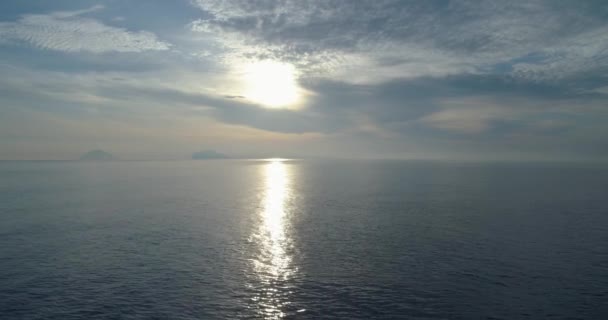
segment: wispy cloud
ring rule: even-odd
[[[602,16],[597,14],[598,9],[586,4],[545,1],[465,1],[404,3],[400,1],[240,1],[200,0],[194,2],[207,16],[191,23],[192,30],[218,36],[216,40],[229,49],[226,54],[244,57],[269,57],[293,62],[313,73],[358,83],[378,82],[397,78],[495,72],[495,66],[506,66],[503,72],[517,78],[540,80],[566,77],[604,65],[608,55],[608,38]],[[532,55],[540,58],[528,59]]]
[[[7,42],[27,43],[42,49],[72,52],[84,51],[93,53],[116,52],[140,52],[150,50],[168,50],[171,45],[158,39],[155,34],[145,31],[129,31],[122,28],[113,27],[91,18],[82,17],[86,14],[103,9],[103,6],[95,6],[88,9],[73,11],[60,11],[47,14],[32,14],[24,15],[18,20],[14,22],[0,22],[0,41]]]

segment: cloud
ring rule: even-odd
[[[436,128],[452,131],[459,133],[480,133],[488,129],[490,126],[489,122],[494,116],[492,112],[488,112],[484,109],[480,110],[474,109],[462,109],[458,110],[443,110],[424,117],[420,120],[424,123]]]
[[[0,42],[21,42],[28,43],[38,48],[52,50],[70,52],[89,52],[93,53],[116,52],[139,52],[151,50],[167,50],[171,47],[169,43],[159,40],[154,33],[143,31],[130,31],[120,28],[109,26],[91,18],[82,17],[84,15],[104,8],[102,6],[94,6],[90,8],[77,11],[62,11],[45,14],[30,14],[24,15],[18,20],[14,22],[0,22]]]
[[[540,0],[534,1],[427,1],[418,3],[398,1],[244,1],[198,0],[195,3],[206,15],[191,23],[192,30],[216,36],[216,40],[227,49],[226,55],[230,58],[271,58],[291,62],[305,70],[304,75],[325,76],[333,79],[357,83],[376,83],[397,78],[494,73],[500,65],[505,68],[502,72],[518,78],[542,81],[571,76],[605,65],[608,54],[608,33],[605,25],[606,7],[600,3],[558,3]]]
[[[417,122],[429,127],[457,134],[488,134],[490,130],[508,125],[509,129],[517,129],[522,118],[530,114],[543,112],[537,108],[519,108],[508,105],[514,101],[495,101],[494,98],[484,97],[464,97],[462,98],[440,99],[437,103],[441,109],[419,118]]]
[[[424,2],[323,0],[317,1],[234,0],[192,0],[183,4],[160,5],[146,1],[112,3],[111,7],[96,6],[75,11],[54,11],[44,14],[25,14],[0,23],[1,61],[0,93],[3,113],[10,106],[18,118],[19,110],[53,114],[56,118],[87,119],[92,123],[115,120],[132,129],[123,133],[136,138],[142,123],[150,122],[150,133],[173,135],[171,146],[183,136],[209,137],[230,145],[233,128],[238,128],[240,140],[254,141],[247,147],[257,151],[267,136],[276,141],[284,139],[284,145],[266,144],[267,150],[281,150],[297,139],[308,138],[306,148],[294,145],[294,149],[353,154],[405,154],[414,150],[420,154],[537,153],[553,150],[566,153],[606,154],[608,83],[608,4],[597,2],[429,0]],[[289,110],[265,109],[247,99],[244,65],[264,58],[293,64],[298,84],[305,93],[300,108]],[[152,54],[120,54],[120,52],[156,51]],[[78,138],[79,127],[63,135]],[[179,118],[169,128],[162,121]],[[66,55],[62,52],[105,53]],[[4,133],[20,132],[16,125]],[[145,2],[150,10],[140,10]],[[0,119],[4,126],[10,120]]]

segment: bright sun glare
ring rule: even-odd
[[[264,106],[271,108],[287,108],[294,105],[298,101],[299,95],[298,88],[296,82],[295,69],[292,65],[284,63],[267,60],[254,63],[246,67],[245,79],[247,87],[245,96],[249,99]]]

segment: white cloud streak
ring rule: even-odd
[[[32,14],[24,15],[18,20],[14,22],[0,22],[0,42],[21,42],[28,43],[38,48],[52,50],[70,52],[89,52],[94,53],[117,52],[139,52],[151,50],[168,50],[171,45],[158,39],[155,34],[145,31],[129,31],[125,29],[110,26],[91,18],[82,17],[82,15],[102,9],[102,6],[95,6],[88,9],[76,11],[64,11],[45,14]]]

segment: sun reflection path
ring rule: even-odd
[[[286,230],[286,222],[289,212],[287,204],[291,195],[288,167],[282,159],[271,159],[264,167],[264,192],[262,208],[260,215],[260,227],[256,236],[260,249],[260,255],[255,262],[255,271],[261,283],[260,296],[256,298],[259,309],[263,313],[263,317],[269,319],[279,319],[285,316],[282,310],[289,302],[289,289],[285,282],[293,275],[294,269],[291,265],[291,257],[288,251],[291,244],[291,240]]]

